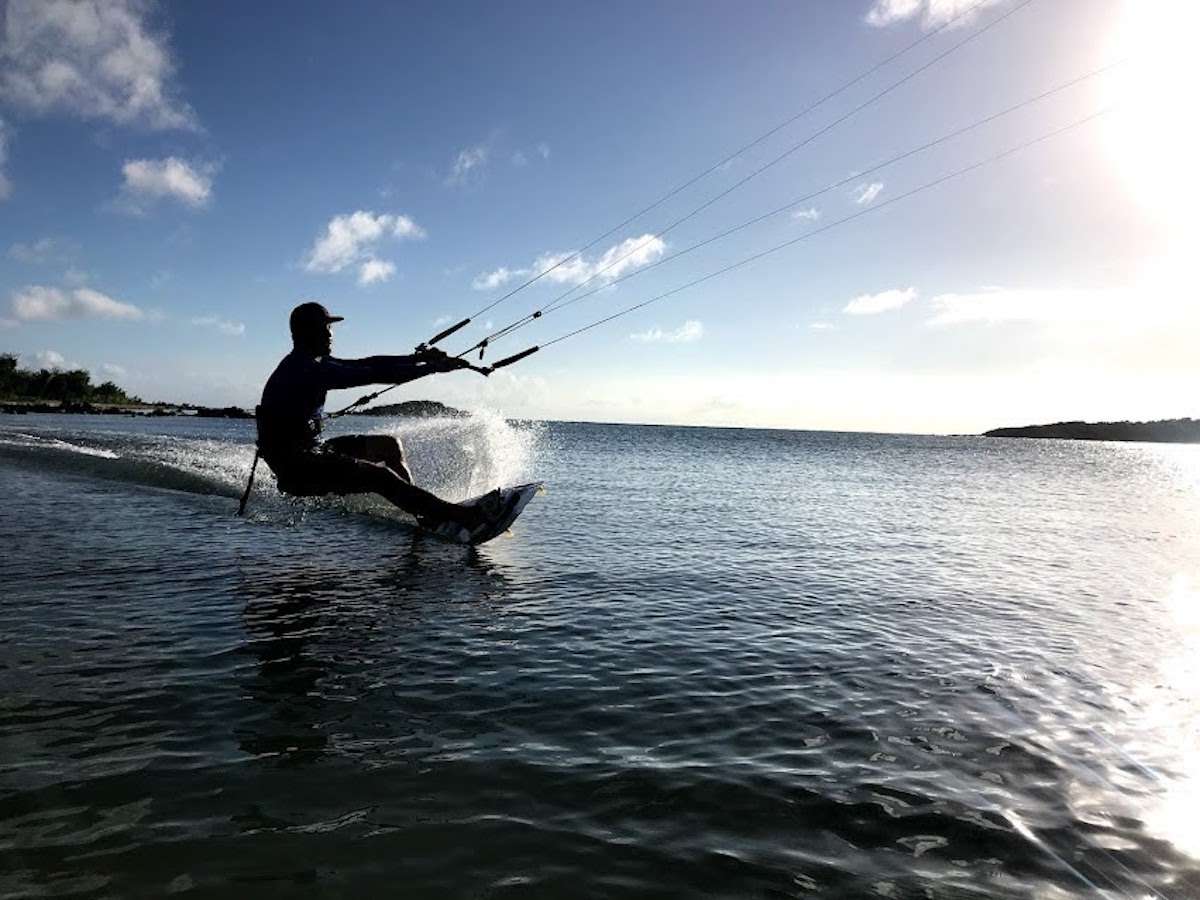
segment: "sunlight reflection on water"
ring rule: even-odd
[[[1172,774],[1163,778],[1166,783],[1161,801],[1147,813],[1149,826],[1185,852],[1200,860],[1200,586],[1195,578],[1183,575],[1175,577],[1165,603],[1178,630],[1179,646],[1176,652],[1164,656],[1160,664],[1160,682],[1170,693],[1157,692],[1164,701],[1149,713],[1147,725],[1162,734]]]

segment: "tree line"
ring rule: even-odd
[[[0,355],[0,400],[53,401],[67,403],[142,404],[141,399],[129,395],[111,380],[97,385],[92,384],[90,373],[82,368],[65,371],[45,368],[34,370],[20,368],[16,354],[4,353]]]

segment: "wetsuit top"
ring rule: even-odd
[[[375,356],[359,359],[340,359],[328,356],[318,357],[295,349],[282,359],[266,383],[257,412],[258,444],[265,459],[291,452],[310,450],[318,446],[327,391],[383,383],[404,383],[441,370],[427,361],[411,356]]]

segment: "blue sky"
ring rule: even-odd
[[[472,313],[545,263],[567,254],[812,101],[974,5],[976,0],[846,0],[842,2],[502,4],[288,3],[6,2],[0,60],[0,346],[31,364],[81,365],[147,398],[250,406],[288,343],[286,313],[298,301],[317,298],[347,318],[335,335],[339,356],[408,351],[447,320]],[[1200,373],[1192,270],[1195,128],[1178,110],[1193,102],[1178,87],[1194,74],[1181,38],[1197,15],[1170,1],[1038,0],[663,238],[656,231],[1019,3],[989,0],[912,52],[485,315],[445,346],[453,351],[551,299],[634,245],[642,248],[610,272],[626,271],[1122,57],[1134,61],[929,152],[846,184],[765,223],[551,314],[496,347],[497,355],[543,341],[1115,103],[1115,112],[1016,156],[862,218],[546,350],[488,379],[457,372],[394,392],[524,417],[912,431],[963,431],[1052,419],[1195,416]]]

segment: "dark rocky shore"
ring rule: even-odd
[[[1200,420],[1189,418],[1136,422],[1127,421],[1090,423],[1077,421],[1019,427],[1000,428],[985,432],[983,436],[1109,441],[1200,443]]]

